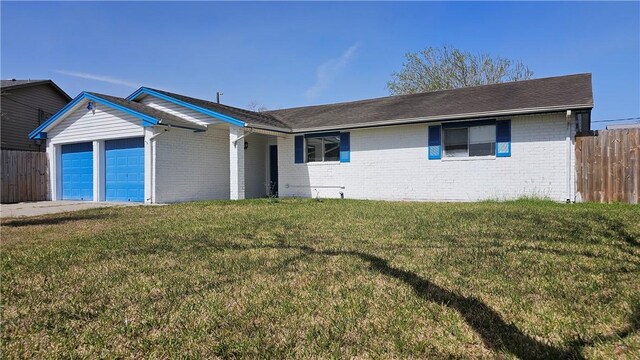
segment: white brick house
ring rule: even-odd
[[[45,141],[50,158],[52,200],[132,201],[162,203],[198,200],[258,198],[275,192],[280,196],[400,200],[473,201],[488,199],[510,199],[526,196],[544,197],[560,201],[575,201],[574,143],[576,132],[589,130],[590,112],[593,106],[590,74],[574,75],[334,104],[280,110],[257,113],[186,96],[143,87],[125,99],[105,95],[83,92],[67,106],[30,134],[31,139]]]

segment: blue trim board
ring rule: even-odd
[[[154,96],[159,98],[201,113],[218,119],[236,126],[245,127],[246,123],[245,122],[224,114],[208,109],[183,101],[147,88],[142,87],[136,91],[132,94],[127,97],[126,100],[132,101],[140,95],[144,93],[150,95]]]
[[[511,120],[501,120],[496,122],[496,139],[495,148],[496,157],[511,157]],[[506,144],[508,150],[504,151],[500,151],[500,144]]]
[[[119,110],[141,119],[143,127],[156,125],[160,122],[153,117],[111,102],[89,93],[82,92],[68,104],[33,131],[29,134],[29,138],[33,140],[36,139],[46,139],[46,132],[42,131],[45,129],[57,120],[84,99],[89,99],[107,106],[117,110]]]
[[[441,125],[433,125],[428,127],[428,160],[434,160],[441,159],[442,155],[442,134]]]

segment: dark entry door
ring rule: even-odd
[[[270,177],[270,181],[269,192],[270,196],[278,196],[278,165],[277,146],[272,144],[269,148],[269,155]]]

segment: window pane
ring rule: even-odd
[[[330,136],[328,137],[324,137],[324,161],[338,161],[340,152],[340,140],[339,136]]]
[[[468,156],[468,128],[461,128],[459,129],[444,129],[444,153],[446,157],[461,157]]]
[[[311,162],[322,161],[322,138],[306,138],[307,148],[307,162]]]
[[[469,156],[490,156],[495,155],[495,140],[496,132],[495,125],[490,125],[488,126],[478,126],[469,128]]]

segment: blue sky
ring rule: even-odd
[[[453,3],[217,3],[213,2],[169,3],[165,2],[113,3],[22,3],[2,1],[1,6],[1,78],[51,78],[73,96],[83,90],[126,96],[142,85],[214,100],[216,91],[224,91],[223,103],[243,107],[253,100],[271,109],[354,100],[388,95],[386,84],[392,72],[400,69],[406,53],[430,46],[449,45],[473,52],[487,52],[493,55],[522,60],[540,77],[587,72],[592,72],[595,99],[594,120],[640,117],[640,2],[614,3]]]

